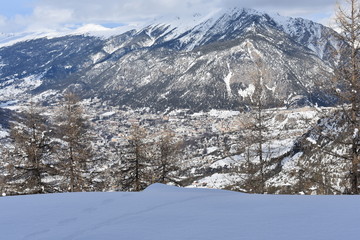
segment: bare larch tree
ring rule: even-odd
[[[41,180],[51,172],[51,162],[47,161],[47,157],[52,153],[52,146],[50,140],[51,131],[49,129],[47,121],[45,117],[41,115],[40,107],[31,101],[29,108],[24,111],[22,116],[18,120],[18,122],[13,122],[11,129],[11,135],[15,148],[11,153],[8,153],[8,158],[10,166],[12,166],[12,179],[9,183],[13,182],[18,194],[27,193],[37,193],[52,192],[51,188]]]
[[[137,124],[133,124],[131,127],[129,136],[128,137],[128,142],[129,144],[127,148],[129,150],[125,154],[121,167],[122,181],[121,185],[123,190],[130,191],[140,191],[147,187],[147,185],[151,182],[151,178],[150,169],[151,167],[149,159],[149,150],[145,141],[146,141],[147,131],[142,127]]]
[[[175,138],[175,134],[171,131],[166,128],[160,133],[159,141],[157,143],[158,153],[153,163],[154,167],[154,171],[156,176],[156,181],[160,183],[166,183],[171,182],[175,183],[177,182],[175,178],[174,174],[179,168],[179,159],[178,159],[181,142]]]
[[[351,162],[350,173],[351,184],[350,193],[353,194],[359,194],[360,174],[360,89],[360,6],[360,2],[357,0],[344,0],[345,5],[338,5],[336,13],[336,21],[339,32],[338,38],[345,43],[346,47],[339,48],[339,61],[335,71],[335,79],[336,89],[341,100],[343,100],[343,111],[348,127],[346,132],[347,136],[346,139],[342,139],[341,143],[349,149],[348,153],[346,157]]]
[[[77,96],[73,93],[66,93],[63,98],[57,117],[58,127],[59,131],[58,134],[63,143],[59,146],[60,169],[59,167],[60,174],[68,179],[68,185],[67,190],[72,192],[77,191],[83,191],[89,189],[89,179],[87,179],[86,174],[88,174],[87,169],[88,162],[91,162],[92,150],[88,129],[89,129],[88,123],[84,115],[84,111]]]

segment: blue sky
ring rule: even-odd
[[[32,13],[32,9],[33,5],[32,5],[34,1],[32,0],[3,0],[1,3],[0,11],[0,15],[2,15],[8,17],[13,17],[16,15],[28,15]]]
[[[46,31],[47,30],[58,30],[66,28],[73,28],[82,24],[99,24],[110,27],[118,26],[120,24],[131,24],[145,22],[160,16],[169,15],[178,15],[182,16],[187,14],[200,13],[206,14],[207,12],[215,9],[234,6],[252,8],[263,11],[280,13],[281,15],[307,18],[328,25],[333,14],[335,7],[336,0],[304,0],[300,1],[280,0],[174,0],[2,0],[0,10],[0,32]]]

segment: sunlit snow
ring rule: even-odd
[[[74,193],[9,197],[0,197],[0,225],[1,239],[15,240],[19,239],[38,240],[76,239],[93,240],[122,239],[155,240],[168,239],[176,240],[243,239],[249,240],[254,239],[298,240],[311,239],[337,240],[342,239],[356,239],[358,235],[358,224],[360,219],[359,196],[287,196],[253,195],[219,190],[199,189],[186,189],[156,184],[151,186],[143,192],[134,193],[126,192],[98,193]]]

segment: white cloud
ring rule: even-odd
[[[1,34],[1,29],[5,29],[7,25],[7,18],[4,16],[0,15],[0,32]]]
[[[299,1],[277,0],[173,0],[75,0],[35,0],[33,11],[31,15],[19,15],[10,19],[0,19],[0,31],[10,31],[9,27],[3,26],[11,24],[15,31],[23,30],[54,29],[81,23],[85,24],[92,23],[98,24],[111,23],[123,23],[148,22],[157,17],[162,16],[183,16],[199,13],[205,14],[215,9],[227,7],[244,7],[273,12],[278,12],[283,15],[299,17],[300,16],[316,19],[316,14],[325,13],[330,16],[335,4],[335,0],[305,0]],[[322,16],[321,21],[325,21]]]
[[[299,1],[277,0],[197,0],[112,0],[76,0],[78,1],[66,0],[59,1],[57,0],[39,0],[38,5],[56,8],[68,8],[75,9],[75,13],[76,17],[87,19],[92,16],[97,18],[110,19],[108,18],[125,19],[143,16],[149,17],[148,16],[172,14],[174,15],[178,14],[182,15],[188,13],[201,12],[205,13],[210,10],[217,8],[228,7],[243,7],[267,10],[292,13],[296,12],[300,13],[308,13],[327,10],[334,7],[335,3],[335,0],[305,0]]]
[[[5,16],[0,15],[0,27],[4,26],[5,24],[6,26],[7,18]]]
[[[69,9],[59,8],[54,8],[46,6],[44,7],[40,6],[35,8],[32,15],[29,17],[25,18],[29,23],[27,26],[27,30],[30,31],[34,31],[46,29],[55,29],[74,20],[76,20],[73,16],[73,10]]]

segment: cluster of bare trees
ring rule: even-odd
[[[346,174],[340,178],[343,189],[341,193],[356,194],[360,194],[360,135],[359,131],[360,127],[360,2],[357,0],[345,0],[337,7],[336,18],[337,28],[339,32],[337,36],[338,40],[342,43],[336,51],[334,56],[337,60],[332,83],[332,90],[339,100],[339,109],[331,112],[331,116],[326,116],[322,121],[317,130],[319,134],[318,142],[312,146],[319,152],[323,153],[323,158],[318,158],[318,162],[324,170],[323,174],[318,175],[315,179],[322,179],[320,182],[324,189],[324,193],[340,191],[332,188],[331,181],[338,181],[342,171]],[[338,165],[331,171],[326,171],[332,165]]]
[[[10,172],[9,176],[13,176],[12,182],[17,185],[17,188],[22,192],[26,192],[30,191],[36,193],[47,191],[46,186],[41,180],[44,174],[51,171],[51,165],[44,162],[44,160],[51,154],[52,148],[50,137],[51,131],[48,126],[45,118],[41,116],[39,110],[34,103],[31,103],[28,109],[21,118],[22,118],[21,124],[14,124],[11,131],[11,136],[15,144],[13,151],[8,151],[6,154],[7,166]]]
[[[50,118],[43,114],[43,108],[33,102],[30,105],[12,124],[10,135],[13,142],[13,148],[4,149],[2,156],[3,166],[7,166],[4,170],[7,174],[4,182],[7,186],[9,193],[14,194],[39,193],[65,191],[79,191],[83,190],[85,185],[84,174],[85,165],[91,154],[91,145],[86,137],[87,131],[86,120],[84,116],[78,100],[74,94],[70,93],[64,95],[57,113],[55,121],[51,121]]]
[[[360,68],[360,5],[358,0],[344,0],[344,4],[338,6],[336,14],[337,27],[339,31],[338,38],[341,44],[334,54],[334,58],[338,59],[337,64],[334,68],[334,78],[332,84],[333,91],[339,100],[340,109],[336,111],[331,111],[329,116],[325,116],[311,132],[315,135],[316,143],[309,147],[304,147],[308,143],[300,142],[303,147],[304,156],[298,161],[298,165],[294,170],[294,176],[298,178],[297,184],[288,189],[281,189],[280,192],[293,193],[306,192],[310,193],[308,189],[316,187],[318,194],[337,194],[341,193],[354,194],[360,194]],[[269,191],[266,186],[266,182],[271,175],[271,171],[277,170],[272,160],[275,160],[270,144],[278,139],[279,134],[269,133],[275,128],[267,126],[269,119],[274,117],[270,110],[265,108],[265,90],[263,81],[267,78],[271,77],[260,57],[254,54],[250,56],[255,69],[251,74],[255,88],[249,107],[249,113],[250,117],[246,126],[244,137],[240,140],[244,146],[241,151],[246,160],[239,168],[238,172],[243,175],[239,188],[248,192],[264,193]]]
[[[344,103],[343,112],[348,124],[347,132],[350,136],[345,139],[344,144],[348,150],[345,155],[341,155],[350,161],[350,169],[349,173],[351,177],[351,183],[350,194],[359,194],[360,176],[360,102],[360,2],[357,0],[346,0],[346,6],[339,6],[336,17],[337,24],[340,31],[339,38],[347,44],[346,48],[340,50],[339,56],[341,56],[336,70],[336,81],[337,91]]]
[[[124,148],[121,156],[122,160],[118,174],[121,176],[120,182],[121,190],[132,191],[138,191],[142,190],[150,184],[155,182],[160,183],[169,183],[178,184],[177,175],[179,168],[179,157],[181,141],[175,137],[174,133],[166,128],[162,130],[154,136],[148,136],[146,129],[136,124],[132,124],[128,139],[128,146]]]
[[[163,183],[176,182],[176,172],[178,168],[178,157],[180,142],[171,131],[165,129],[155,136],[148,137],[146,129],[137,124],[133,124],[126,138],[128,144],[119,150],[116,168],[114,163],[106,159],[96,156],[93,146],[93,135],[90,130],[90,122],[85,117],[84,111],[76,95],[68,92],[59,103],[55,115],[49,118],[44,115],[42,107],[32,103],[12,125],[11,130],[12,147],[2,149],[2,171],[5,175],[0,181],[1,190],[9,194],[26,194],[33,193],[89,191],[94,190],[101,191],[113,188],[125,191],[138,191],[142,190],[152,183],[157,182]],[[106,166],[111,169],[108,173],[96,170],[100,166]],[[100,185],[97,180],[102,179]],[[99,166],[98,161],[102,161]]]

